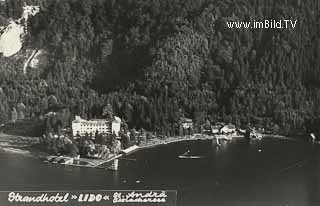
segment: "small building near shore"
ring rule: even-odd
[[[180,118],[180,123],[181,127],[185,129],[189,129],[193,127],[193,123],[192,119],[187,118],[183,117],[184,118]]]
[[[220,128],[223,126],[217,125],[212,125],[211,128],[211,133],[214,134],[219,134],[220,132]]]
[[[97,132],[101,134],[116,134],[116,136],[118,136],[120,131],[121,125],[121,119],[118,117],[114,116],[114,118],[110,120],[104,119],[97,119],[87,120],[83,119],[79,116],[76,116],[74,121],[72,121],[72,130],[73,136],[78,136],[76,135],[84,136],[87,134],[94,134]]]
[[[220,133],[225,134],[232,133],[236,132],[236,126],[232,124],[229,124],[224,126],[220,129]]]
[[[121,129],[121,119],[119,117],[115,116],[114,117],[112,122],[111,120],[111,129],[112,133],[114,133],[118,136]]]

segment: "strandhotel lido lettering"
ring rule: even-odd
[[[97,191],[30,191],[20,191],[4,192],[0,192],[0,206],[13,205],[37,205],[52,206],[57,205],[61,206],[74,205],[86,205],[103,206],[116,205],[121,206],[130,204],[130,206],[140,206],[147,205],[151,204],[155,206],[175,206],[176,204],[177,191],[173,190],[155,190],[151,191],[145,190],[123,190],[119,191],[109,190],[101,190]]]

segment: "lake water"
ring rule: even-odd
[[[1,168],[0,173],[0,190],[79,190],[144,189],[148,190],[173,189],[178,191],[178,205],[224,205],[228,206],[237,205],[249,206],[280,205],[319,205],[320,179],[320,157],[319,146],[308,143],[269,138],[253,142],[249,144],[242,140],[223,142],[219,149],[211,140],[199,141],[188,141],[170,144],[138,152],[128,157],[132,160],[120,160],[120,170],[115,172],[107,170],[71,167],[60,165],[42,163],[39,159],[11,153],[0,152],[0,159]],[[202,159],[181,159],[177,157],[188,150],[206,157]]]

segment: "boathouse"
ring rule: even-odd
[[[229,124],[224,126],[220,129],[220,133],[225,134],[232,133],[236,132],[236,128],[235,125],[231,124]]]
[[[193,123],[192,119],[187,118],[183,117],[181,118],[180,119],[180,124],[182,128],[187,129],[192,128],[193,127]]]

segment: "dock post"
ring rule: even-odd
[[[117,171],[118,170],[118,166],[119,160],[118,159],[114,159],[110,168],[112,170]]]

